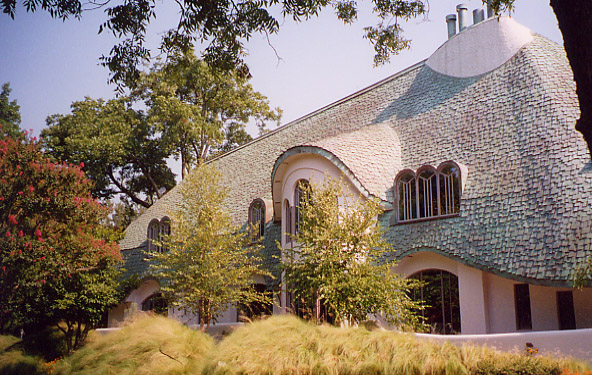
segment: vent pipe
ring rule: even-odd
[[[488,0],[487,3],[487,18],[491,18],[494,17],[494,13],[492,8],[491,7],[491,0]]]
[[[465,4],[460,4],[456,6],[456,9],[458,14],[459,28],[459,32],[461,32],[468,27],[468,21],[467,16],[468,6]]]
[[[448,39],[449,39],[456,34],[456,22],[457,18],[455,14],[450,14],[446,16],[446,20],[448,32]]]
[[[473,24],[476,24],[483,21],[484,19],[484,10],[482,9],[474,9],[473,12]]]

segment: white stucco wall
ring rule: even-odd
[[[514,295],[514,285],[520,283],[493,274],[472,268],[440,255],[430,252],[421,252],[406,257],[399,262],[393,271],[409,276],[423,270],[436,269],[442,269],[458,276],[462,334],[508,333],[516,332],[516,321]],[[532,331],[546,331],[559,329],[559,322],[556,295],[558,291],[572,291],[573,295],[577,329],[592,328],[592,288],[586,288],[582,290],[529,285],[532,325]]]

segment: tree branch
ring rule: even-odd
[[[143,200],[139,198],[129,190],[122,185],[114,176],[112,166],[108,166],[108,174],[111,180],[118,188],[120,190],[130,198],[133,202],[141,205],[146,208],[150,208],[150,204]]]

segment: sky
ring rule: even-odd
[[[281,124],[285,124],[368,86],[430,56],[447,38],[445,16],[454,12],[459,0],[430,0],[429,15],[401,23],[406,37],[412,40],[411,48],[391,58],[391,63],[377,68],[373,67],[374,51],[369,42],[362,38],[364,26],[374,25],[376,21],[368,1],[360,1],[359,20],[350,26],[338,21],[331,8],[325,10],[317,17],[302,23],[296,23],[291,20],[282,20],[279,34],[270,36],[271,49],[266,38],[256,34],[247,44],[249,56],[245,59],[254,77],[251,82],[255,89],[268,97],[272,107],[279,107],[284,111]],[[45,125],[45,118],[52,114],[69,112],[71,103],[88,97],[109,99],[115,96],[113,86],[108,85],[108,70],[99,65],[99,56],[108,54],[117,39],[106,33],[98,35],[98,26],[107,18],[102,10],[86,11],[80,20],[54,20],[44,12],[28,13],[21,7],[13,20],[8,15],[0,14],[0,83],[10,82],[12,90],[11,99],[16,99],[20,107],[22,119],[21,128],[32,129],[37,136]],[[533,31],[561,44],[562,40],[553,11],[545,0],[516,0],[513,18]],[[149,26],[148,47],[156,48],[161,34],[173,25],[177,16],[173,0],[157,0],[157,19]],[[480,0],[467,1],[470,16],[474,8],[483,8]],[[248,130],[255,136],[254,127]]]

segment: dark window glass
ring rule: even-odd
[[[461,192],[460,181],[460,172],[458,167],[453,164],[447,164],[440,170],[439,175],[440,203],[440,215],[449,215],[459,213],[460,209],[460,196]]]
[[[419,174],[417,179],[419,206],[419,218],[426,218],[433,217],[438,215],[438,206],[437,202],[438,196],[436,174],[435,170],[431,169],[426,169]]]
[[[284,241],[287,243],[291,241],[292,225],[292,211],[288,200],[286,199],[284,202],[285,225],[285,236]]]
[[[294,206],[295,204],[294,212],[294,216],[295,234],[299,233],[299,228],[301,224],[300,209],[302,204],[308,202],[310,198],[309,195],[309,182],[306,180],[299,180],[296,187],[294,194]]]
[[[152,252],[153,251],[157,251],[157,245],[153,242],[159,240],[160,225],[158,220],[155,219],[150,222],[148,229],[148,251]]]
[[[405,221],[412,220],[417,218],[416,195],[416,187],[414,175],[410,173],[401,176],[398,180],[397,184],[398,204],[399,208],[398,213],[398,221]]]
[[[141,307],[142,311],[152,311],[158,314],[162,314],[166,315],[168,310],[168,306],[166,301],[161,293],[155,293],[142,302]]]
[[[257,198],[251,205],[249,211],[249,220],[250,230],[252,230],[252,240],[256,241],[262,238],[264,234],[265,214],[265,207],[264,202]]]
[[[576,329],[575,312],[574,310],[573,295],[572,291],[561,291],[557,293],[557,304],[559,323],[559,329],[563,330],[568,329]]]
[[[171,231],[170,226],[170,220],[167,218],[163,218],[160,223],[159,230],[159,241],[164,241],[166,238],[166,236],[169,236]],[[169,250],[166,247],[162,246],[157,246],[157,248],[156,248],[158,252],[164,252]]]
[[[238,321],[252,320],[259,317],[272,315],[273,309],[271,304],[267,304],[259,302],[252,302],[249,304],[243,304],[239,305],[238,314]],[[262,284],[256,284],[251,287],[257,291],[255,292],[266,294],[270,296],[272,295],[272,291],[268,290],[266,285]]]
[[[442,334],[455,334],[461,332],[460,309],[458,279],[456,275],[443,270],[427,270],[411,276],[424,284],[418,289],[413,291],[412,298],[417,301],[421,301],[424,309],[419,312],[424,319],[426,324],[430,325],[430,332]]]
[[[529,284],[515,284],[514,287],[515,302],[516,322],[516,326],[517,330],[525,330],[532,329],[531,308],[530,303],[529,288]]]

